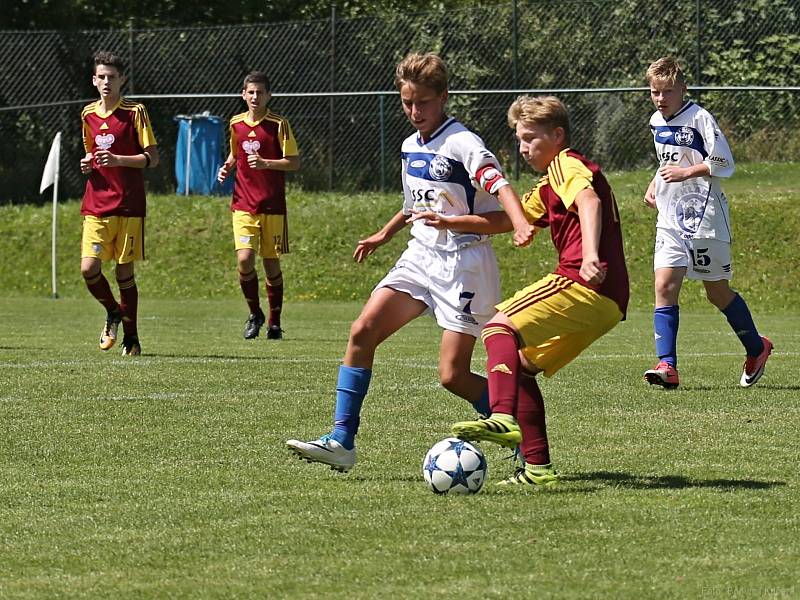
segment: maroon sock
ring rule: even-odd
[[[106,308],[107,312],[111,312],[119,309],[119,305],[114,297],[108,282],[101,271],[96,275],[88,278],[84,278],[88,289],[93,296]]]
[[[519,383],[517,417],[523,436],[521,448],[526,464],[545,465],[550,463],[549,447],[546,426],[544,401],[534,374],[523,370],[520,375]]]
[[[120,308],[123,318],[122,323],[125,336],[138,337],[137,314],[138,316],[138,289],[136,285],[135,276],[132,275],[130,278],[117,281],[120,292]]]
[[[273,278],[267,278],[266,285],[266,291],[269,304],[269,326],[280,326],[280,322],[283,298],[283,286],[282,273],[279,273],[277,277]]]
[[[251,314],[257,314],[261,311],[259,297],[259,288],[258,275],[254,268],[250,273],[242,274],[244,273],[239,272],[239,279],[240,285]]]
[[[520,367],[517,338],[515,332],[505,324],[489,323],[483,328],[481,336],[487,352],[487,373],[490,403],[492,411],[511,415],[515,415],[517,402],[517,395]]]

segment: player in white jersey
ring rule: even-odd
[[[660,166],[649,186],[644,199],[645,204],[658,209],[657,231],[654,255],[655,287],[654,329],[658,364],[643,374],[647,383],[675,389],[679,383],[676,346],[679,321],[678,299],[684,277],[702,281],[709,301],[722,311],[747,352],[739,384],[745,388],[755,384],[762,375],[773,345],[769,339],[759,335],[747,304],[729,285],[732,273],[731,258],[731,233],[728,203],[719,183],[720,178],[729,177],[734,173],[734,162],[728,143],[712,115],[695,103],[685,100],[686,86],[682,70],[673,57],[663,57],[649,66],[647,76],[652,100],[657,109],[651,118],[650,125]]]
[[[498,160],[485,147],[481,139],[446,114],[447,70],[442,59],[433,54],[409,54],[396,68],[395,81],[406,116],[417,131],[402,144],[403,207],[376,234],[358,242],[353,258],[360,263],[411,222],[411,240],[396,264],[378,284],[351,328],[347,348],[338,376],[333,428],[331,433],[309,442],[287,440],[288,449],[308,461],[323,463],[339,471],[348,471],[356,461],[355,441],[363,400],[368,390],[376,347],[408,322],[427,312],[433,314],[442,329],[438,373],[443,387],[470,402],[479,413],[489,413],[486,379],[470,371],[471,358],[477,336],[500,298],[498,268],[488,235],[508,230],[503,207],[514,228],[514,243],[520,247],[531,242],[534,228],[526,221],[518,196],[503,176]]]

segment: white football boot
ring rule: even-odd
[[[308,442],[293,439],[286,442],[288,448],[299,457],[309,462],[317,462],[328,465],[331,469],[347,473],[354,465],[356,460],[356,452],[355,448],[348,450],[328,435],[324,435],[320,439]]]

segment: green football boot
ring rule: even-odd
[[[552,465],[553,464],[539,465],[526,464],[524,468],[517,469],[513,476],[497,483],[498,486],[521,485],[543,487],[547,488],[556,486],[559,481],[558,475]]]
[[[509,448],[515,448],[522,440],[521,430],[515,418],[511,415],[500,413],[495,413],[491,417],[473,421],[463,421],[454,424],[451,429],[452,434],[460,439],[470,441],[488,441]]]

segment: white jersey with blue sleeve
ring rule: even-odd
[[[660,166],[670,165],[684,167],[705,163],[710,168],[710,176],[694,177],[684,181],[668,183],[659,175],[655,175],[655,195],[658,212],[657,227],[672,230],[684,239],[714,239],[731,242],[731,232],[727,199],[721,189],[718,179],[731,176],[734,171],[734,160],[727,141],[716,121],[710,113],[690,100],[677,113],[667,120],[658,111],[650,118],[650,126]]]
[[[456,216],[484,213],[501,210],[499,203],[493,193],[508,182],[503,179],[499,161],[485,146],[481,139],[454,118],[449,118],[424,142],[418,133],[410,136],[403,142],[401,150],[404,199],[403,213],[410,216],[413,212],[432,211],[445,216]],[[438,250],[451,251],[485,241],[490,237],[486,235],[439,230],[417,221],[412,224],[411,235],[424,246]]]

